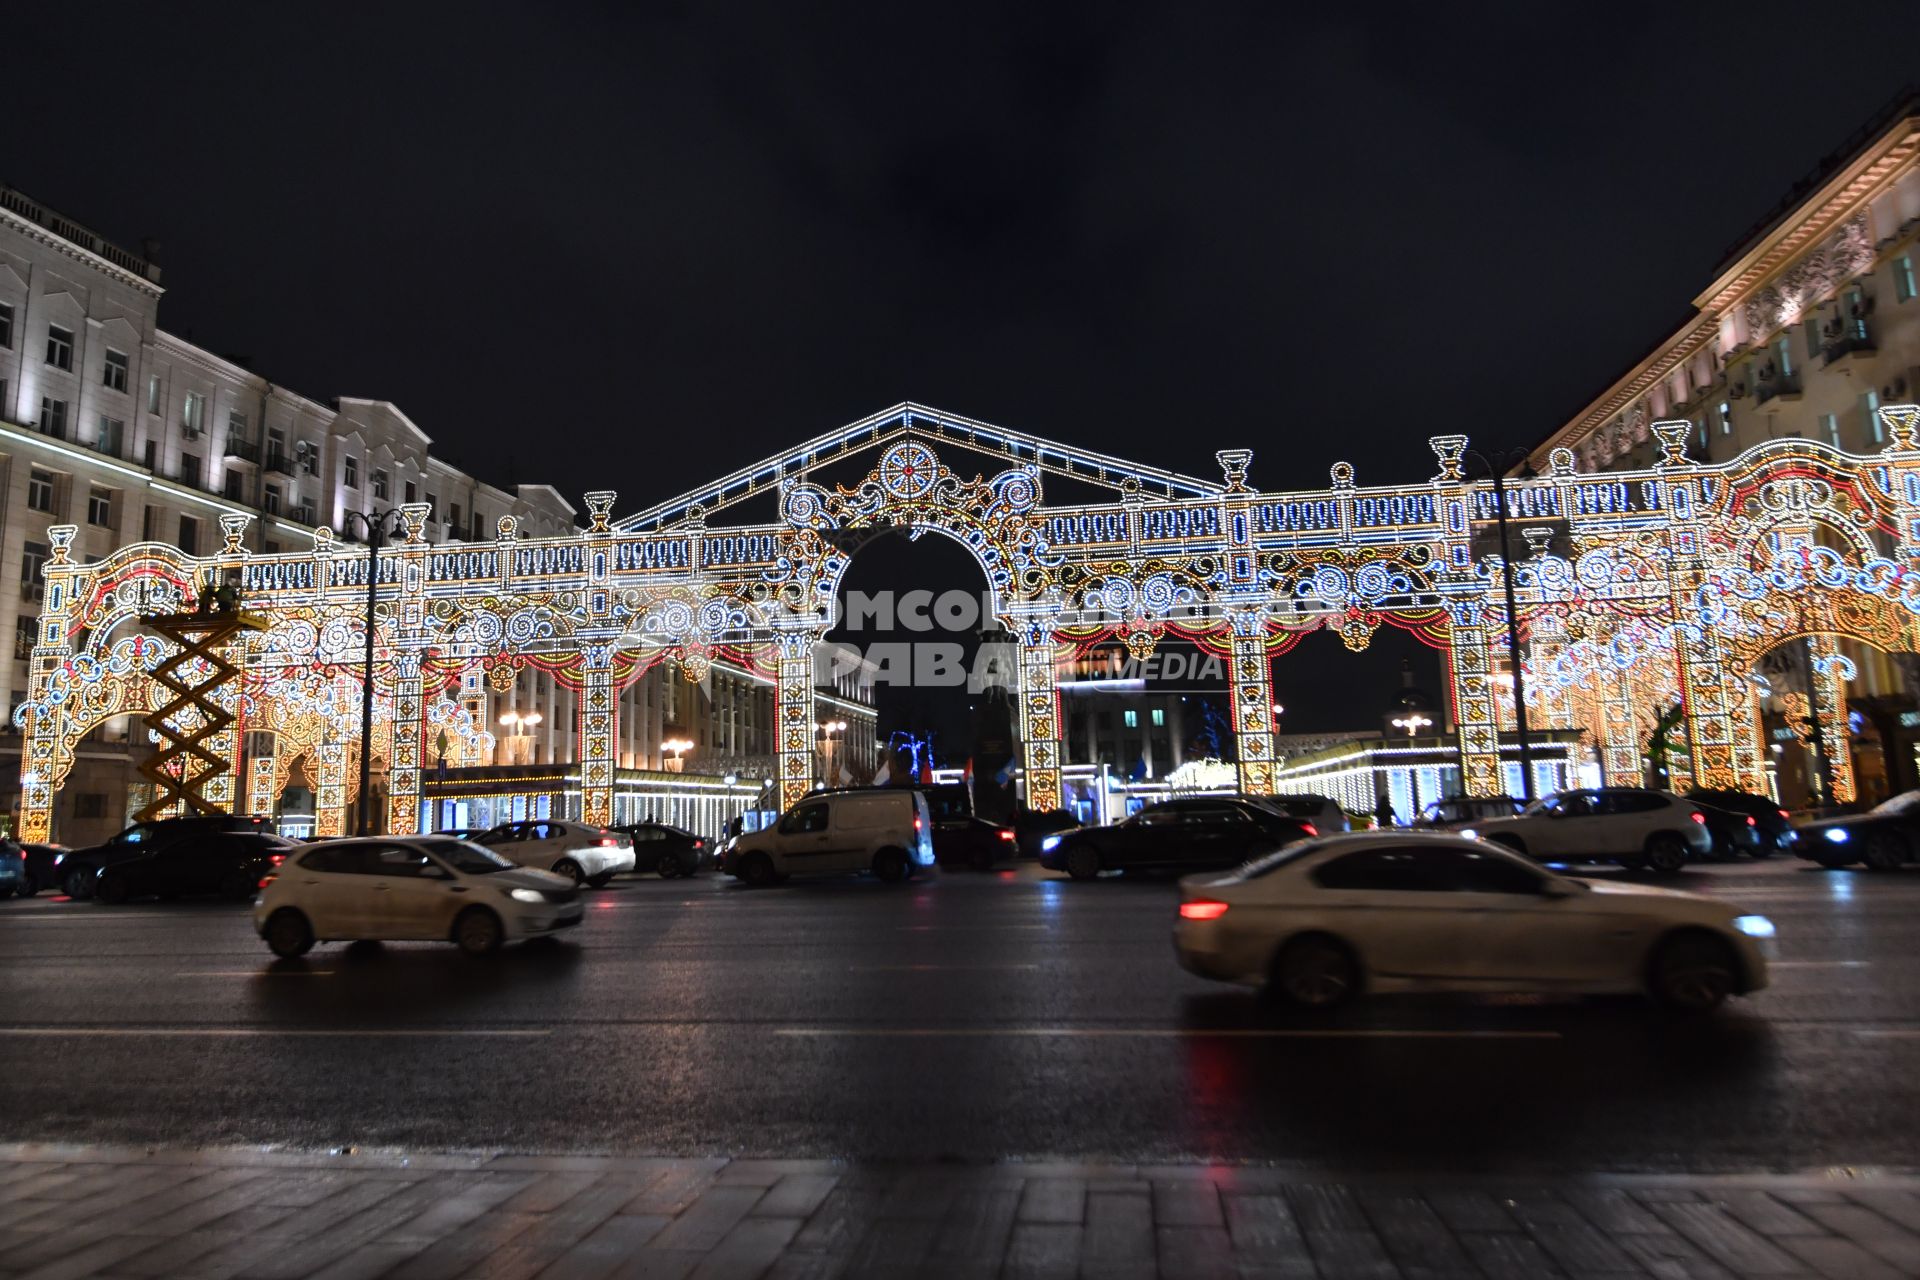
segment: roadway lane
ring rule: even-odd
[[[848,1157],[902,1161],[1064,1156],[1134,1160],[1257,1159],[1305,1167],[1510,1171],[1800,1169],[1833,1165],[1911,1166],[1920,1147],[1920,957],[1913,938],[1920,874],[1874,876],[1782,862],[1701,870],[1684,881],[1773,916],[1781,928],[1774,988],[1698,1026],[1659,1021],[1637,1002],[1381,1001],[1327,1024],[1273,1017],[1248,995],[1184,975],[1169,955],[1170,884],[1107,880],[1081,885],[1031,871],[987,877],[955,874],[905,889],[854,881],[748,892],[724,880],[624,882],[593,896],[587,923],[563,943],[472,961],[445,946],[323,947],[301,964],[273,963],[237,907],[143,905],[112,908],[44,899],[0,904],[0,1138]]]

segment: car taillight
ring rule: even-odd
[[[1319,833],[1316,826],[1311,823],[1303,823],[1302,825],[1305,835],[1309,837],[1317,837]]]
[[[916,815],[913,822],[914,829],[916,833],[921,831],[923,827],[922,819],[917,815]]]
[[[1702,813],[1695,811],[1689,815],[1692,821],[1702,825],[1706,824],[1707,819]]]
[[[1179,914],[1182,919],[1198,921],[1210,921],[1218,919],[1226,913],[1230,905],[1223,901],[1207,899],[1199,899],[1182,903],[1179,909]]]
[[[598,845],[604,847],[613,847],[617,845],[616,838],[603,836],[597,842]]]
[[[697,839],[693,843],[693,848],[697,849],[701,849],[705,847],[706,843],[703,839]]]
[[[1757,827],[1757,821],[1753,816],[1749,815],[1746,819],[1746,824],[1750,827]]]
[[[1788,811],[1784,809],[1780,809],[1778,812],[1781,819],[1790,821],[1790,815]]]
[[[275,867],[281,866],[286,861],[286,855],[278,853],[269,855],[269,862]]]
[[[1011,843],[1015,841],[1016,837],[1013,831],[1005,829],[1000,829],[997,834],[1000,840]]]
[[[257,884],[257,889],[264,891],[276,877],[275,873],[270,873],[260,878]]]

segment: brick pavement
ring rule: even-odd
[[[599,1278],[1057,1277],[1132,1278],[1439,1277],[1805,1277],[1856,1280],[1920,1276],[1920,1176],[1601,1176],[1537,1179],[1341,1178],[1246,1166],[1055,1164],[887,1167],[819,1161],[185,1150],[0,1144],[0,1276],[52,1280],[89,1276],[300,1279],[503,1277]]]

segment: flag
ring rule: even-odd
[[[929,784],[933,782],[931,761],[929,752],[928,757],[920,764],[919,781],[924,784]]]
[[[1143,753],[1135,761],[1127,776],[1128,782],[1137,782],[1145,780],[1148,774],[1147,766]]]
[[[994,775],[994,781],[997,785],[1004,786],[1008,784],[1015,772],[1015,759],[1010,755],[1006,762]]]
[[[872,780],[872,786],[885,786],[889,783],[891,759],[883,759]]]

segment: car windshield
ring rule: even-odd
[[[1901,814],[1920,813],[1920,789],[1896,795],[1876,806],[1871,812],[1878,814]]]
[[[514,868],[515,864],[497,855],[482,845],[449,839],[434,839],[420,842],[422,846],[453,869],[465,874],[486,874]]]

